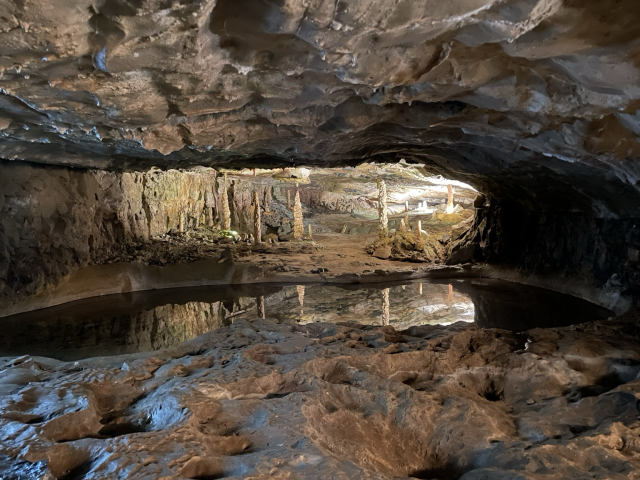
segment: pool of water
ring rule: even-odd
[[[449,281],[377,284],[248,285],[240,286],[186,288],[141,292],[92,298],[23,314],[0,318],[5,333],[0,337],[0,356],[44,356],[68,361],[91,357],[149,351],[174,346],[207,332],[241,319],[250,321],[258,317],[266,317],[281,322],[339,322],[372,325],[391,325],[398,330],[426,324],[451,324],[457,322],[475,322],[483,328],[499,328],[521,331],[537,327],[542,328],[565,326],[614,316],[612,312],[584,300],[543,289],[501,281],[480,279],[457,279]]]

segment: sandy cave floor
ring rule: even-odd
[[[314,220],[335,231],[322,233],[314,233],[312,241],[305,232],[305,241],[255,245],[244,242],[228,244],[208,241],[206,234],[198,231],[181,234],[168,235],[163,239],[154,239],[149,242],[128,246],[108,257],[104,263],[133,263],[137,262],[154,265],[166,265],[191,262],[207,258],[222,258],[226,261],[256,265],[262,268],[266,275],[291,274],[308,274],[320,268],[326,269],[318,279],[349,274],[373,274],[376,270],[387,272],[408,271],[433,267],[429,262],[418,263],[399,260],[375,258],[365,250],[367,246],[377,240],[377,235],[370,233],[343,234],[334,232],[346,224],[350,229],[357,225],[363,225],[375,230],[378,221],[367,220],[355,222],[349,216],[342,214],[320,214],[314,216]],[[428,228],[430,235],[442,240],[442,246],[446,243],[455,225],[438,222],[429,223],[425,220],[423,230]],[[226,250],[230,250],[226,255],[222,252]]]
[[[116,357],[104,357],[65,363],[43,358],[21,357],[0,361],[0,468],[4,479],[55,478],[77,479],[282,478],[351,478],[576,479],[623,479],[640,477],[640,427],[638,403],[640,396],[640,340],[636,314],[616,319],[565,328],[512,333],[502,330],[483,330],[472,324],[414,327],[401,333],[389,327],[318,323],[303,325],[260,319],[238,321],[171,349]]]

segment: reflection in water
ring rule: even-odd
[[[256,300],[257,308],[257,312],[258,318],[266,318],[265,309],[265,305],[264,296],[259,296]]]
[[[383,307],[382,314],[382,325],[390,325],[390,289],[386,288],[382,290]]]
[[[7,332],[0,337],[0,356],[37,355],[67,360],[106,355],[113,355],[171,347],[207,332],[241,319],[251,321],[258,317],[272,319],[279,322],[347,322],[368,325],[390,325],[399,330],[426,324],[451,324],[459,321],[476,322],[483,328],[496,327],[520,331],[535,327],[563,326],[608,317],[612,313],[586,301],[542,289],[492,280],[455,280],[451,283],[434,283],[370,285],[264,285],[221,287],[206,287],[143,292],[94,298],[1,319]]]

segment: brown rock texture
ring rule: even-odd
[[[99,479],[113,478],[116,471],[127,471],[131,478],[356,478],[565,479],[598,477],[616,480],[635,478],[639,467],[639,362],[636,317],[563,328],[537,329],[516,333],[461,323],[445,326],[421,326],[398,332],[391,326],[276,323],[271,320],[240,320],[178,346],[160,351],[66,363],[28,356],[4,360],[0,367],[0,433],[0,465],[5,476],[77,475]]]

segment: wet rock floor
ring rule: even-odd
[[[424,325],[397,332],[392,326],[317,323],[301,324],[261,319],[241,319],[175,347],[153,352],[64,362],[38,357],[5,358],[0,373],[0,470],[6,479],[59,478],[73,479],[286,478],[342,478],[583,479],[623,479],[640,477],[640,425],[638,407],[640,395],[640,330],[635,313],[618,318],[561,328],[535,329],[520,333],[459,322],[448,326]]]

